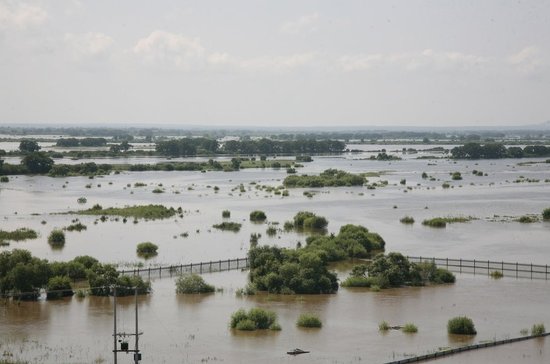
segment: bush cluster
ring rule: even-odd
[[[446,269],[437,268],[433,262],[412,263],[400,253],[393,252],[386,255],[380,254],[376,256],[370,264],[365,264],[354,266],[348,278],[342,282],[342,286],[347,287],[367,287],[376,286],[380,288],[397,287],[406,285],[421,286],[430,283],[434,284],[455,283],[455,276]]]
[[[252,308],[247,313],[244,309],[240,309],[232,314],[230,322],[230,327],[234,329],[246,331],[263,330],[267,329],[274,330],[280,330],[280,327],[277,322],[277,316],[275,312],[258,308]]]
[[[307,187],[311,188],[322,187],[356,186],[362,186],[366,180],[363,176],[335,169],[327,169],[318,176],[300,175],[302,176],[294,175],[290,175],[285,178],[283,182],[283,185],[288,188],[294,188],[299,187],[303,188]]]
[[[183,294],[188,294],[209,293],[215,291],[215,287],[206,283],[202,277],[196,274],[189,274],[185,275],[181,275],[176,281],[176,293]]]
[[[473,335],[477,334],[473,321],[469,318],[465,316],[459,316],[453,318],[449,320],[447,325],[448,333],[452,334],[463,335]]]
[[[320,319],[317,315],[309,313],[305,313],[300,315],[296,323],[298,327],[313,328],[320,328],[322,327],[322,323]]]

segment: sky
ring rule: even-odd
[[[22,1],[0,0],[0,124],[141,124],[187,126],[335,127],[342,126],[516,126],[537,124],[550,120],[550,1],[464,0],[449,1],[289,0],[199,0],[195,1],[173,0],[36,0]]]

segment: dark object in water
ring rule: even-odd
[[[291,350],[293,351],[288,351],[287,354],[291,355],[295,355],[309,353],[309,351],[302,350],[302,349],[297,348],[295,349]]]

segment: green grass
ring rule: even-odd
[[[545,333],[545,328],[544,324],[540,323],[541,324],[534,324],[531,329],[531,335],[536,336],[540,336]]]
[[[250,221],[257,222],[261,222],[265,221],[267,217],[264,211],[256,210],[250,213]]]
[[[466,216],[468,217],[437,217],[430,219],[425,219],[422,223],[423,225],[433,227],[441,228],[446,227],[447,222],[448,223],[463,223],[471,221],[477,219],[471,216]]]
[[[406,333],[417,333],[418,331],[418,329],[416,325],[412,323],[407,323],[402,327],[402,331]]]
[[[20,228],[13,231],[8,231],[0,230],[0,241],[20,241],[30,239],[36,239],[38,236],[37,232],[29,228]]]
[[[232,314],[230,321],[230,328],[240,330],[249,331],[270,329],[276,331],[282,330],[280,326],[277,322],[277,316],[275,312],[258,308],[252,308],[247,313],[244,309],[240,309]]]
[[[305,313],[300,315],[296,323],[297,327],[312,328],[320,328],[322,327],[322,323],[318,316],[314,314],[309,313]]]
[[[449,334],[466,335],[473,335],[477,334],[473,321],[469,318],[465,316],[460,316],[452,318],[448,321],[447,328]]]
[[[378,326],[379,331],[388,331],[390,327],[388,323],[386,321],[382,321]]]
[[[142,242],[137,245],[136,251],[138,255],[139,256],[147,259],[157,255],[158,253],[158,247],[157,245],[152,243],[153,242]]]
[[[206,283],[202,277],[196,274],[181,275],[176,281],[176,293],[183,294],[189,294],[210,293],[215,291],[215,287],[211,285]]]
[[[413,224],[415,221],[413,217],[409,216],[406,216],[400,219],[400,221],[401,223],[406,224]]]
[[[152,219],[150,220],[170,218],[178,212],[173,208],[168,208],[162,205],[151,205],[140,205],[117,208],[113,207],[105,209],[98,205],[86,210],[78,211],[75,213],[82,215],[98,215],[111,216],[132,217],[136,219]]]
[[[503,277],[503,273],[501,271],[495,270],[490,273],[490,276],[495,279],[499,279]]]
[[[539,219],[535,216],[528,215],[524,215],[514,220],[521,223],[534,223],[539,221]]]
[[[87,226],[81,223],[82,222],[78,222],[65,227],[64,230],[70,231],[68,232],[76,231],[80,232],[84,230],[87,230]]]
[[[219,224],[214,224],[213,227],[214,228],[225,231],[228,231],[239,232],[241,228],[242,224],[233,222],[223,222]]]
[[[60,247],[64,245],[65,243],[65,235],[63,231],[58,229],[53,229],[55,230],[52,230],[48,238],[48,243],[53,246],[56,247]]]

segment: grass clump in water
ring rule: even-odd
[[[266,231],[266,234],[271,237],[275,236],[277,233],[277,229],[275,227],[271,226],[269,226]]]
[[[232,314],[230,322],[230,327],[233,329],[245,331],[264,330],[268,329],[277,331],[281,329],[280,325],[277,322],[277,316],[275,312],[258,308],[252,308],[247,313],[244,309],[240,309]]]
[[[294,217],[294,227],[298,229],[325,229],[328,225],[328,221],[323,217],[307,211],[302,211],[297,213]]]
[[[230,218],[231,214],[232,213],[228,210],[223,210],[222,213],[222,218]]]
[[[531,335],[536,336],[540,336],[544,334],[545,332],[545,328],[544,324],[540,323],[541,324],[534,324],[531,329]]]
[[[250,221],[255,222],[261,222],[265,221],[267,217],[266,216],[265,212],[259,210],[255,210],[250,213]]]
[[[447,328],[449,334],[464,335],[476,335],[477,333],[473,321],[469,318],[465,316],[460,316],[452,318],[448,321]]]
[[[62,247],[65,243],[65,235],[63,231],[59,229],[56,229],[52,230],[48,238],[48,243],[53,247]]]
[[[189,294],[210,293],[215,291],[215,287],[212,285],[206,283],[202,277],[196,274],[181,275],[176,281],[176,293],[183,294]]]
[[[36,239],[38,236],[37,232],[29,228],[20,228],[13,231],[8,231],[0,230],[0,241],[20,241],[30,239]]]
[[[490,273],[490,276],[494,279],[499,279],[503,277],[503,273],[501,271],[495,270]]]
[[[390,328],[389,324],[385,321],[382,321],[378,326],[379,331],[388,331]]]
[[[87,230],[87,226],[81,223],[81,222],[77,222],[75,223],[70,225],[63,229],[68,231],[70,232],[75,231],[76,231],[80,232],[84,230]]]
[[[138,255],[138,256],[142,257],[146,259],[156,256],[158,253],[158,246],[155,244],[151,242],[142,242],[137,245],[136,251]]]
[[[162,205],[143,205],[129,206],[121,208],[112,207],[103,209],[101,205],[97,204],[92,207],[92,208],[76,212],[77,214],[86,215],[103,215],[127,217],[132,217],[136,219],[151,219],[151,220],[168,218],[174,216],[178,211],[172,207],[168,208]]]
[[[296,323],[297,327],[312,328],[320,328],[322,327],[322,323],[318,316],[314,314],[309,313],[305,313],[300,315]]]
[[[406,333],[417,333],[418,331],[418,329],[416,325],[412,323],[407,323],[402,327],[402,331]]]
[[[550,219],[550,208],[547,208],[543,210],[542,214],[543,220],[549,221]]]
[[[515,221],[522,223],[533,223],[538,222],[539,219],[536,216],[524,215],[516,219]]]
[[[228,231],[239,232],[242,225],[243,224],[232,222],[221,222],[223,223],[215,224],[212,227],[223,231]]]
[[[415,221],[413,217],[409,216],[406,216],[400,219],[400,221],[401,223],[406,224],[413,224]]]
[[[475,217],[469,216],[463,217],[465,216],[462,216],[458,217],[437,217],[430,219],[425,219],[422,223],[423,225],[432,227],[441,228],[446,227],[447,222],[448,223],[463,223],[471,221],[476,219]]]

